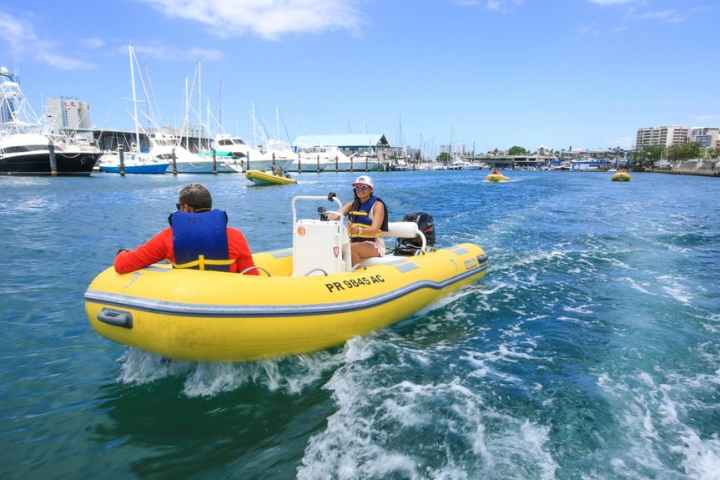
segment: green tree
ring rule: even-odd
[[[633,168],[651,168],[654,162],[658,161],[662,156],[664,149],[662,146],[655,145],[653,146],[644,146],[639,148],[632,156]]]
[[[509,155],[525,155],[529,152],[523,147],[517,145],[511,147],[508,152]]]
[[[436,158],[437,162],[443,163],[447,163],[450,161],[450,157],[449,153],[445,152],[441,152]]]
[[[671,146],[668,150],[668,158],[675,161],[682,160],[686,160],[701,157],[701,148],[697,143],[693,142],[688,142],[690,143],[679,144]]]

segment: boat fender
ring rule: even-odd
[[[227,227],[228,219],[226,212],[219,210],[213,210],[205,212],[176,212],[169,216],[169,220],[173,233],[173,246],[175,258],[174,268],[188,268],[206,270],[229,271],[229,267],[235,261],[228,259]]]

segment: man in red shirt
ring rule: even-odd
[[[121,274],[135,271],[163,260],[168,260],[177,268],[201,268],[258,275],[249,247],[242,233],[234,228],[227,227],[227,215],[221,210],[212,210],[212,201],[210,193],[202,184],[191,184],[180,190],[177,211],[170,216],[171,226],[163,230],[147,242],[134,250],[121,250],[115,258],[114,265],[116,272]]]

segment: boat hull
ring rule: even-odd
[[[50,155],[46,152],[41,152],[22,155],[6,155],[0,157],[0,175],[37,176],[52,175],[50,164]],[[100,154],[84,152],[78,153],[68,153],[56,152],[55,155],[57,170],[57,175],[64,176],[86,176],[90,175]]]
[[[127,174],[163,174],[167,171],[169,164],[165,163],[157,163],[157,164],[129,165],[124,166],[124,172]],[[120,174],[120,167],[115,165],[111,166],[100,166],[100,172]]]
[[[620,173],[615,173],[610,179],[614,182],[626,182],[630,181],[631,178],[629,174],[622,172],[618,172]]]
[[[120,276],[111,267],[96,277],[85,294],[85,307],[90,324],[101,335],[113,341],[174,359],[198,361],[238,361],[277,357],[320,350],[341,344],[350,338],[385,327],[409,316],[452,292],[481,278],[487,269],[487,257],[481,248],[472,244],[463,244],[415,257],[404,257],[390,264],[376,265],[351,272],[327,276],[291,277],[292,261],[290,249],[254,255],[256,264],[273,273],[272,277],[243,275],[210,271],[178,270],[156,266]]]
[[[246,177],[257,186],[286,185],[298,183],[295,179],[278,176],[268,173],[256,170],[250,170],[246,172]]]
[[[503,175],[494,175],[492,174],[485,177],[485,180],[489,182],[496,183],[504,183],[509,181],[509,178]]]

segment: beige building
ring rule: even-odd
[[[720,128],[709,128],[705,127],[703,128],[691,128],[689,132],[689,141],[697,143],[701,148],[720,148]]]
[[[688,142],[689,128],[682,126],[660,126],[658,127],[642,128],[637,130],[636,143],[636,148],[648,146],[660,146],[667,147]]]

